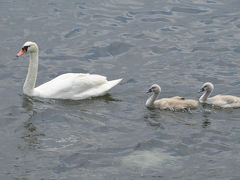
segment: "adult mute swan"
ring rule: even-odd
[[[30,54],[30,59],[27,76],[23,88],[23,94],[30,96],[35,96],[43,98],[64,99],[68,99],[77,100],[89,98],[99,96],[106,94],[109,90],[118,84],[122,79],[113,80],[111,81],[107,81],[106,77],[100,75],[92,74],[73,73],[69,73],[63,74],[35,88],[36,78],[37,80],[38,66],[38,47],[35,42],[27,41],[23,46],[21,51],[17,55],[17,57],[21,56],[27,52],[31,53]]]
[[[207,82],[202,85],[200,92],[204,92],[202,96],[199,98],[199,102],[202,103],[204,103],[220,107],[225,108],[239,108],[240,106],[240,97],[238,97],[230,95],[217,95],[213,97],[209,98],[209,97],[214,89],[214,85],[211,82]]]
[[[175,96],[170,98],[164,98],[157,100],[158,97],[161,91],[161,89],[159,85],[155,84],[153,84],[149,90],[146,92],[149,93],[153,92],[153,94],[146,102],[146,107],[149,107],[158,108],[162,110],[170,110],[175,111],[184,110],[188,110],[194,108],[195,108],[198,106],[198,102],[194,100],[189,99],[185,99],[179,96]]]

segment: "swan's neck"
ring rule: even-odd
[[[199,101],[202,102],[206,102],[208,97],[209,97],[212,91],[207,91],[200,97]]]
[[[36,78],[37,80],[38,66],[38,52],[33,52],[35,53],[30,53],[30,58],[28,70],[27,76],[23,87],[23,93],[29,96],[32,96],[34,88],[35,88]]]
[[[155,101],[158,97],[160,93],[155,93],[150,97],[149,98],[146,102],[146,107],[153,107]]]

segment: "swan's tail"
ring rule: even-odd
[[[94,97],[101,96],[105,95],[108,91],[121,82],[122,79],[118,79],[116,80],[108,81],[105,83],[97,87],[92,88],[86,91],[79,94],[80,95],[75,95],[74,99],[77,100],[89,98]]]
[[[123,80],[121,79],[116,79],[118,80],[113,80],[109,81],[101,86],[99,88],[99,94],[104,95],[115,86],[121,82]]]
[[[123,79],[119,79],[115,80],[108,81],[108,83],[107,83],[111,88],[115,86],[121,82],[122,80]]]
[[[116,79],[118,80],[106,81],[108,82],[102,85],[97,88],[94,88],[94,94],[93,92],[91,97],[102,96],[104,95],[115,86],[121,82],[123,80],[121,79]],[[88,92],[91,93],[91,91]]]

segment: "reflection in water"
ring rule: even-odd
[[[32,98],[28,96],[24,95],[23,94],[23,98],[22,107],[28,111],[28,112],[32,112],[33,110],[33,105]]]
[[[104,102],[109,103],[110,102],[114,102],[112,101],[116,102],[120,102],[122,100],[112,97],[111,94],[107,93],[106,95],[98,97],[93,98],[93,99],[104,100]]]
[[[209,127],[211,124],[211,122],[206,116],[202,123],[202,127],[205,128]],[[203,114],[203,116],[204,116],[204,115]]]
[[[144,117],[144,121],[150,126],[158,128],[161,127],[159,128],[164,128],[162,124],[160,122],[161,116],[159,110],[153,109],[147,109],[147,111],[146,109],[147,113],[145,113]]]
[[[208,128],[211,124],[210,118],[209,117],[211,116],[212,110],[211,111],[212,107],[213,106],[206,104],[202,104],[200,105],[202,108],[202,118],[203,116],[202,127],[204,128]]]
[[[38,112],[43,111],[47,109],[48,113],[54,112],[57,108],[61,113],[62,109],[63,109],[71,111],[74,109],[74,110],[78,110],[80,114],[78,114],[78,112],[72,114],[70,113],[67,118],[76,118],[82,119],[83,110],[85,113],[86,111],[84,110],[86,106],[101,106],[99,105],[105,106],[111,102],[121,102],[121,100],[114,98],[109,94],[107,94],[104,96],[98,97],[90,99],[74,101],[75,100],[66,100],[44,99],[35,97],[23,96],[22,100],[22,106],[27,112],[29,116],[29,118],[24,122],[24,126],[25,130],[24,134],[22,137],[27,146],[27,148],[32,149],[40,148],[39,137],[44,136],[45,136],[45,134],[40,132],[38,132],[37,121],[40,121],[39,117]],[[54,117],[58,118],[57,115]],[[99,119],[98,124],[100,121]],[[65,122],[61,123],[64,124]],[[87,111],[89,111],[88,108]]]
[[[192,126],[196,124],[196,123],[191,117],[190,120],[185,116],[193,117],[195,112],[196,111],[190,112],[171,112],[173,111],[154,109],[149,108],[145,111],[147,111],[144,116],[145,122],[149,125],[155,127],[160,127],[163,129],[164,129],[163,122],[165,122],[178,123]]]
[[[94,103],[99,101],[103,101],[108,104],[108,103],[113,102],[119,102],[122,100],[112,97],[111,94],[107,93],[106,95],[97,97],[94,97],[90,99],[78,100],[68,100],[70,99],[63,100],[59,99],[55,100],[55,103],[62,105],[77,105],[87,103],[87,104]]]
[[[22,137],[25,143],[26,143],[26,147],[24,149],[27,147],[27,149],[37,149],[40,147],[40,143],[39,142],[38,137],[43,136],[45,136],[45,134],[37,132],[37,127],[34,125],[33,118],[34,120],[36,115],[37,117],[37,112],[38,111],[34,110],[34,103],[32,98],[24,95],[23,98],[22,107],[27,110],[28,114],[29,114],[29,118],[24,123],[24,127],[26,131],[25,131],[23,136]]]

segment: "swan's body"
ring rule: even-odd
[[[198,102],[194,100],[189,99],[185,99],[179,96],[175,96],[170,98],[164,98],[157,100],[158,97],[161,91],[161,89],[159,85],[155,84],[153,85],[152,85],[148,92],[153,92],[153,94],[146,102],[146,107],[158,108],[162,110],[167,110],[178,111],[192,109],[197,107],[198,106]]]
[[[107,93],[110,89],[117,85],[122,79],[113,80],[108,82],[105,76],[92,74],[70,73],[64,74],[57,77],[52,80],[41,85],[35,88],[36,78],[37,80],[38,62],[38,47],[36,43],[27,41],[24,45],[22,49],[17,56],[20,56],[24,54],[28,51],[30,54],[30,60],[28,69],[28,73],[23,87],[23,94],[30,96],[35,96],[44,98],[65,99],[79,100],[103,95]]]
[[[204,103],[220,107],[225,108],[239,108],[240,106],[240,97],[238,97],[230,95],[217,95],[213,97],[209,98],[214,88],[213,84],[209,82],[205,83],[204,83],[200,91],[205,93],[200,97],[199,101],[200,103]]]

